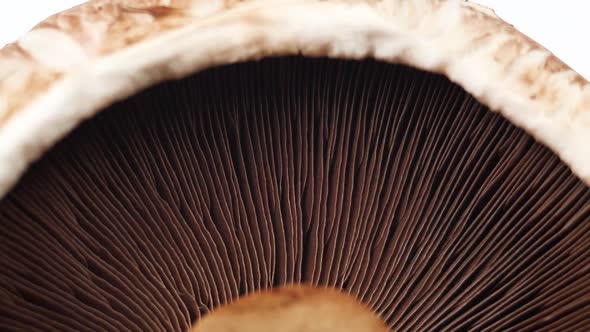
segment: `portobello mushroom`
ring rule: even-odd
[[[206,1],[196,0],[93,0],[47,19],[16,42],[0,49],[0,330],[15,331],[208,331],[234,328],[263,330],[343,331],[342,325],[356,330],[431,331],[581,331],[590,329],[590,84],[552,54],[494,15],[490,9],[459,0]]]

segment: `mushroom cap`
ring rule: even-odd
[[[1,253],[0,293],[7,293],[0,310],[10,322],[77,329],[85,327],[73,317],[93,317],[86,328],[184,329],[206,312],[254,290],[297,282],[336,286],[355,293],[375,310],[382,310],[389,326],[437,330],[445,326],[470,328],[539,326],[569,328],[587,326],[589,225],[590,197],[590,84],[545,49],[501,20],[489,9],[459,0],[248,0],[93,0],[47,19],[17,41],[0,50],[0,181]],[[284,295],[284,290],[252,297],[271,301]],[[324,87],[326,102],[314,102],[316,87]],[[321,71],[314,84],[306,84],[300,77]],[[418,82],[426,95],[413,94],[414,82]],[[276,80],[275,72],[286,72],[290,80]],[[285,101],[285,113],[269,112]],[[555,156],[535,142],[530,135],[555,152]],[[172,99],[174,112],[161,112]],[[183,106],[195,102],[201,106],[197,111]],[[42,156],[41,160],[21,179],[28,167]],[[516,129],[489,108],[527,132]],[[380,98],[394,92],[403,98]],[[255,101],[247,107],[240,103],[249,98]],[[301,94],[292,98],[291,87]]]
[[[586,184],[590,183],[590,104],[590,84],[544,48],[501,20],[489,9],[460,0],[340,0],[324,1],[302,0],[92,0],[79,6],[48,18],[18,40],[0,50],[0,197],[4,196],[31,163],[81,122],[113,103],[160,81],[179,78],[213,66],[277,55],[323,56],[348,59],[371,58],[393,63],[398,63],[445,75],[493,110],[497,111],[554,151]]]
[[[115,104],[83,124],[43,156],[0,203],[0,326],[68,330],[185,330],[216,308],[252,292],[294,282],[331,286],[349,292],[376,312],[395,331],[544,329],[566,331],[588,325],[588,261],[590,253],[590,190],[549,150],[440,75],[372,60],[312,59],[300,56],[271,58],[216,67],[177,81],[164,82]]]

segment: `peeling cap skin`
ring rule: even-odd
[[[252,294],[238,299],[235,303],[229,304],[207,315],[192,328],[191,332],[230,332],[234,331],[249,332],[384,332],[389,331],[379,319],[365,306],[358,303],[350,296],[330,288],[319,288],[303,285],[292,285]]]
[[[179,78],[212,66],[274,55],[300,55],[358,59],[368,57],[444,74],[493,110],[497,111],[554,151],[586,184],[590,182],[590,85],[583,78],[538,44],[495,16],[491,10],[471,3],[457,0],[380,1],[346,0],[321,1],[305,0],[204,1],[200,0],[93,0],[47,19],[17,41],[0,50],[0,196],[6,194],[28,166],[80,122],[116,101],[129,96],[162,80]]]

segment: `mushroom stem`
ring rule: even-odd
[[[333,289],[299,285],[293,285],[256,293],[242,298],[215,311],[201,320],[193,327],[192,332],[227,332],[232,331],[251,332],[289,332],[293,331],[306,332],[330,332],[334,331],[345,332],[349,331],[362,332],[375,332],[388,331],[383,322],[367,307],[361,304],[348,295]]]

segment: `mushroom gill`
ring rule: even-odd
[[[372,309],[393,331],[577,331],[590,328],[590,191],[557,156],[444,77],[403,66],[378,62],[295,57],[281,57],[221,66],[179,80],[162,83],[114,105],[84,123],[36,162],[0,204],[0,330],[77,331],[122,330],[137,331],[186,331],[209,312],[248,294],[291,284],[305,284],[340,289]]]

